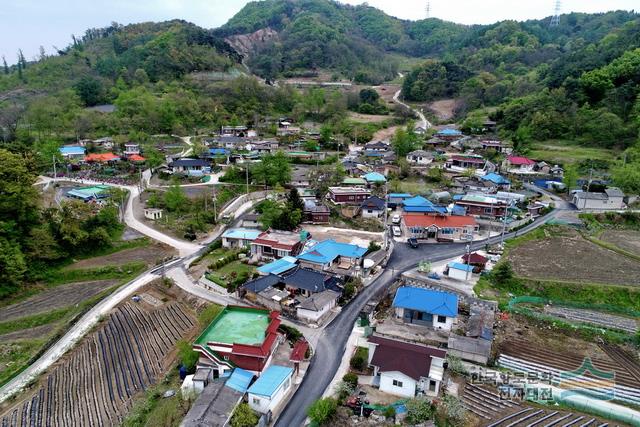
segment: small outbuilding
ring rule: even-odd
[[[257,412],[264,414],[274,410],[284,399],[291,388],[292,382],[293,369],[289,367],[274,365],[270,365],[247,391],[248,395],[248,402],[250,407]]]

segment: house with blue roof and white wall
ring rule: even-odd
[[[242,248],[250,246],[251,242],[257,239],[262,232],[261,230],[242,228],[233,228],[225,231],[222,237],[222,246],[226,248]]]
[[[398,288],[392,305],[395,310],[395,316],[400,319],[405,323],[424,326],[439,330],[451,330],[456,320],[458,313],[458,295],[451,293],[442,291],[406,286]]]
[[[62,157],[66,160],[83,160],[85,156],[86,151],[84,147],[78,146],[64,146],[59,149],[59,151]]]
[[[319,271],[329,271],[339,274],[348,275],[353,273],[355,268],[360,265],[362,257],[366,254],[367,248],[361,247],[357,245],[339,242],[329,239],[318,243],[297,257],[300,266],[310,268]]]
[[[292,384],[293,368],[276,365],[270,365],[260,376],[247,391],[249,406],[254,410],[263,414],[274,411],[284,400],[292,389]]]

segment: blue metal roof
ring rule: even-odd
[[[480,178],[480,179],[491,182],[498,185],[503,184],[510,184],[509,180],[496,173],[490,173],[481,177]]]
[[[297,261],[296,257],[286,256],[258,268],[258,272],[265,274],[274,274],[278,275],[292,269],[296,266]]]
[[[377,172],[371,172],[363,176],[364,179],[369,182],[385,182],[387,181],[385,176]]]
[[[224,148],[212,148],[208,150],[211,155],[228,155],[230,151]]]
[[[393,303],[394,307],[404,308],[421,311],[432,314],[450,317],[457,317],[458,305],[458,297],[454,294],[440,291],[421,288],[409,287],[400,287],[397,291]]]
[[[225,232],[222,237],[236,239],[251,240],[255,240],[262,233],[260,230],[240,228],[233,228],[226,231]]]
[[[436,205],[432,202],[425,198],[421,196],[416,196],[402,201],[404,211],[407,212],[434,213],[447,213],[446,207]]]
[[[230,377],[225,384],[228,387],[232,388],[232,389],[244,394],[247,390],[252,379],[255,375],[250,372],[240,368],[235,368]]]
[[[433,204],[432,202],[425,198],[421,196],[414,196],[416,197],[409,198],[402,201],[403,206],[432,206]]]
[[[400,198],[404,199],[408,199],[414,196],[408,193],[389,193],[388,196],[388,198],[395,198],[400,199]]]
[[[85,150],[83,147],[75,146],[64,146],[59,149],[59,150],[61,154],[85,154]]]
[[[455,129],[451,129],[447,128],[437,132],[437,134],[444,135],[460,135],[463,133],[460,131]]]
[[[248,393],[267,397],[271,397],[285,381],[288,378],[292,376],[293,368],[275,365],[271,365],[265,370],[252,386],[248,389]]]
[[[473,266],[456,262],[452,262],[448,264],[449,268],[460,270],[467,272],[472,272],[473,270]]]
[[[324,240],[311,248],[306,252],[298,256],[298,259],[321,264],[326,264],[331,262],[339,256],[351,258],[361,258],[367,251],[367,249],[356,245],[338,242],[331,240]]]

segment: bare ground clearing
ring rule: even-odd
[[[584,239],[575,231],[568,231],[562,236],[555,236],[523,243],[510,251],[508,257],[518,275],[523,277],[535,279],[568,281],[574,282],[640,286],[640,264],[611,250],[603,248]]]
[[[349,118],[356,121],[360,122],[369,123],[378,123],[383,122],[392,118],[391,116],[387,115],[371,115],[363,114],[352,112],[349,113]]]
[[[144,262],[147,266],[151,267],[157,264],[161,260],[172,256],[176,254],[176,250],[164,244],[152,244],[147,246],[127,249],[107,255],[87,259],[75,262],[66,268],[67,270],[76,269],[84,269],[97,268],[107,266],[117,266],[133,262]]]
[[[114,279],[108,280],[86,281],[66,284],[47,289],[42,292],[19,303],[0,308],[0,321],[7,321],[46,312],[57,309],[72,306],[90,298],[115,285],[120,280]]]
[[[605,230],[600,237],[600,240],[610,243],[628,252],[638,255],[640,255],[640,231],[632,230]]]
[[[454,117],[455,111],[459,104],[459,100],[453,99],[445,99],[441,100],[435,101],[429,104],[428,108],[435,113],[438,119],[442,121],[449,121]]]
[[[400,126],[393,126],[391,127],[382,129],[374,133],[373,137],[372,138],[373,141],[379,141],[390,140],[394,135],[399,127]]]

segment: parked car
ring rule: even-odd
[[[399,224],[401,220],[401,219],[400,215],[396,214],[392,216],[392,223],[395,224]]]
[[[407,241],[411,248],[418,248],[419,246],[418,240],[415,238],[409,238]]]
[[[401,231],[400,227],[396,226],[393,226],[392,229],[393,236],[398,237],[400,237],[402,235],[402,231]]]

